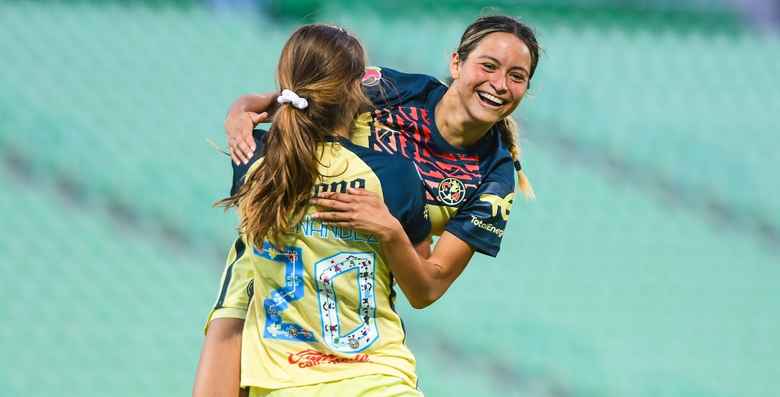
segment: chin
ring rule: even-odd
[[[473,120],[481,123],[490,124],[494,124],[506,117],[502,112],[497,111],[493,111],[486,109],[479,104],[477,104],[475,109],[471,112],[470,112]]]

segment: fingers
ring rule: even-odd
[[[341,211],[345,211],[350,210],[352,206],[346,203],[335,200],[323,198],[314,198],[309,201],[313,204],[317,206],[326,208],[332,210]]]
[[[374,196],[375,194],[365,189],[362,189],[352,188],[351,187],[347,189],[348,194],[353,194],[359,196]]]
[[[251,158],[253,153],[253,149],[244,141],[239,140],[236,146],[239,157],[243,160],[244,164],[247,164]]]
[[[372,205],[377,205],[383,201],[377,193],[363,189],[352,188],[348,188],[347,192],[354,197],[356,197],[358,202],[362,202],[369,203]]]
[[[312,214],[312,218],[331,224],[335,224],[341,222],[347,223],[351,223],[353,219],[352,214],[344,212],[333,212],[316,212]]]
[[[229,151],[230,152],[230,156],[234,164],[239,165],[240,165],[242,161],[236,155],[233,149],[231,147]]]
[[[229,146],[231,157],[236,165],[242,164],[247,164],[250,158],[245,153],[241,148],[241,143],[234,139],[229,139]]]
[[[353,228],[353,226],[352,222],[330,222],[326,224],[328,225],[344,229],[347,228]]]
[[[249,112],[249,115],[251,119],[254,126],[256,126],[261,123],[265,121],[269,118],[269,114],[266,112],[259,113]]]
[[[229,114],[225,122],[225,130],[228,137],[228,143],[233,161],[237,164],[243,163],[248,164],[256,148],[252,132],[254,125],[265,120],[269,117],[267,112],[259,113],[245,112],[237,115]]]
[[[328,192],[324,192],[319,194],[318,194],[317,198],[326,199],[337,201],[344,203],[351,203],[355,202],[359,199],[346,193]]]
[[[252,124],[252,127],[247,129],[242,128],[239,134],[239,139],[251,149],[252,152],[246,153],[248,157],[252,158],[251,157],[256,148],[255,142],[253,137],[252,130],[260,123],[268,118],[268,112],[263,112],[259,114],[252,112],[247,112]]]

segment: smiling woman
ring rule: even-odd
[[[510,115],[517,108],[528,89],[538,62],[539,47],[532,29],[513,18],[505,16],[490,16],[478,19],[466,29],[456,50],[451,56],[449,67],[452,79],[449,87],[428,76],[403,73],[386,68],[370,69],[364,78],[365,91],[378,109],[370,113],[370,121],[363,132],[353,132],[353,141],[368,136],[364,143],[373,149],[407,157],[414,161],[427,188],[427,206],[434,234],[441,236],[429,258],[393,258],[394,263],[409,263],[408,272],[396,272],[395,276],[408,297],[420,297],[412,306],[424,307],[441,297],[463,270],[475,251],[494,256],[498,253],[514,197],[513,163],[518,176],[520,190],[528,197],[533,197],[533,191],[520,166],[515,124]],[[368,233],[387,233],[387,228],[376,224],[376,199],[353,191],[352,194],[329,193],[315,203],[327,209],[316,214],[321,219]],[[412,251],[407,247],[394,246],[385,248],[391,257]],[[358,131],[364,123],[357,121]]]
[[[510,116],[525,95],[538,62],[539,46],[532,29],[510,17],[494,16],[479,19],[464,32],[457,50],[451,55],[450,70],[453,82],[436,110],[436,122],[443,137],[449,142],[458,146],[471,146],[495,126],[502,136],[519,168],[519,149],[516,143],[516,127]],[[534,195],[524,174],[519,172],[520,189],[528,196]]]

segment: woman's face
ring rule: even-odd
[[[449,67],[454,80],[450,89],[455,89],[467,114],[473,121],[488,124],[496,123],[511,114],[521,101],[528,87],[529,75],[531,64],[531,54],[525,43],[514,35],[509,33],[497,32],[486,35],[464,61],[454,53]]]

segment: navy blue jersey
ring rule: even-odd
[[[470,148],[457,148],[447,143],[439,133],[434,120],[435,108],[447,89],[446,85],[431,76],[398,72],[391,68],[368,68],[363,80],[364,90],[377,109],[359,117],[356,129],[353,133],[353,141],[381,152],[399,155],[414,161],[425,186],[425,196],[434,235],[448,231],[467,243],[476,251],[492,256],[497,255],[508,219],[514,196],[514,168],[511,154],[501,139],[500,133],[495,127]]]

